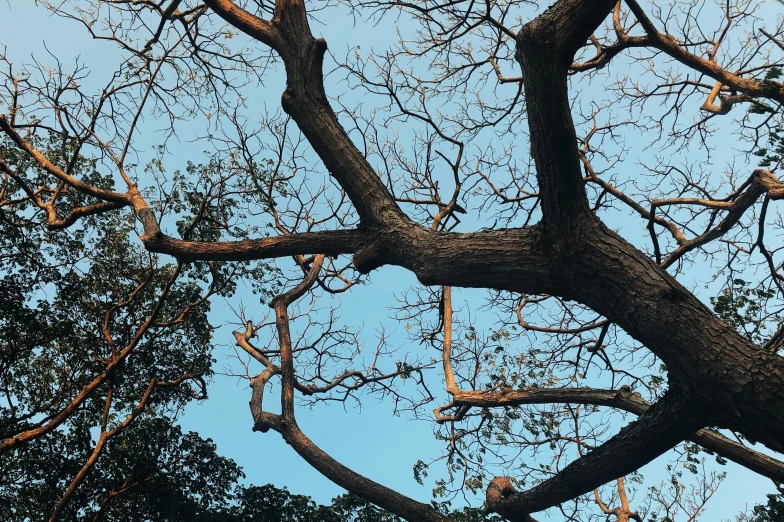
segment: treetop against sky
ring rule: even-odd
[[[549,7],[528,1],[476,2],[173,0],[39,2],[4,9],[0,143],[3,309],[0,457],[21,474],[57,436],[79,447],[47,494],[51,521],[72,513],[98,520],[140,479],[134,468],[111,475],[103,463],[145,422],[195,418],[217,406],[231,455],[251,476],[249,456],[268,440],[272,462],[298,459],[338,486],[406,520],[458,520],[437,502],[468,503],[509,520],[698,517],[728,471],[761,485],[726,510],[740,511],[784,481],[784,379],[782,303],[781,183],[784,22],[777,3],[559,0]],[[361,448],[338,448],[352,432],[371,449],[361,465],[349,462]],[[392,413],[426,422],[403,424],[386,419]],[[358,406],[364,413],[345,417],[334,410]],[[416,483],[430,486],[436,503],[430,503]],[[193,422],[206,433],[215,418]],[[414,474],[404,486],[400,462]],[[406,436],[412,447],[390,449]],[[63,38],[52,27],[80,36]]]

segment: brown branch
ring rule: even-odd
[[[599,47],[596,54],[588,60],[578,63],[572,63],[569,68],[570,74],[578,72],[583,72],[595,69],[600,69],[608,65],[611,60],[627,49],[645,47],[649,45],[649,40],[646,36],[634,37],[625,36],[619,39],[616,43],[609,45]]]
[[[720,93],[723,86],[721,82],[717,82],[710,92],[706,100],[700,108],[707,112],[718,115],[727,115],[729,112],[735,104],[744,100],[743,96],[721,96]],[[714,102],[718,96],[719,100],[719,104],[718,105]]]
[[[637,47],[645,47],[648,42],[644,37],[636,37],[627,42],[614,44],[609,46],[603,47],[598,54],[585,62],[573,63],[569,68],[570,74],[588,71],[595,69],[601,69],[607,65],[615,57],[626,49]]]
[[[74,398],[45,424],[25,431],[0,442],[0,455],[20,445],[36,439],[54,430],[67,420],[96,389],[108,380],[114,371],[135,349],[139,344],[148,330],[155,322],[171,289],[181,273],[182,265],[179,263],[164,287],[152,311],[147,319],[139,328],[130,342],[107,363],[104,370],[83,387]]]
[[[585,179],[588,182],[594,183],[600,186],[603,190],[624,203],[634,210],[641,216],[650,222],[649,227],[654,235],[652,224],[655,223],[667,229],[679,245],[686,241],[685,237],[675,224],[660,217],[651,212],[613,185],[599,177],[592,167],[586,156],[581,153],[580,157],[585,169],[588,173]],[[659,243],[656,243],[657,248]]]
[[[527,303],[524,299],[515,309],[518,321],[521,327],[527,330],[545,333],[564,334],[576,334],[586,332],[594,329],[607,327],[610,323],[606,320],[601,320],[573,328],[542,327],[529,324],[523,317],[522,310]]]
[[[282,45],[279,34],[274,23],[263,20],[243,9],[230,0],[203,0],[206,5],[227,22],[249,36],[271,47],[276,50]]]
[[[128,203],[122,202],[106,201],[82,207],[73,208],[66,217],[61,219],[49,219],[46,226],[51,230],[64,229],[69,227],[82,218],[94,215],[98,215],[128,206]]]
[[[660,264],[665,268],[670,266],[685,254],[722,236],[734,226],[741,219],[744,214],[762,195],[767,193],[770,199],[784,199],[784,185],[770,172],[757,168],[753,173],[748,187],[734,202],[720,202],[716,206],[709,204],[712,202],[688,201],[683,203],[699,204],[727,210],[727,214],[717,226],[708,230],[699,236],[684,242]],[[661,202],[654,202],[654,207],[666,204],[674,204],[673,201],[666,200]],[[650,215],[654,214],[653,208]]]
[[[587,197],[581,174],[575,129],[572,119],[567,79],[567,73],[575,54],[615,6],[617,0],[560,0],[541,15],[524,26],[517,35],[516,57],[522,69],[526,98],[532,155],[535,162],[544,222],[549,233],[554,233],[555,246],[560,250],[570,245],[568,238],[579,232],[582,222],[591,218]]]
[[[631,511],[627,495],[625,490],[624,479],[620,477],[617,480],[617,487],[621,506],[612,509],[606,506],[600,497],[598,489],[594,490],[595,501],[603,513],[608,514],[613,514],[616,518],[616,522],[627,522],[631,519],[642,522],[641,517],[635,512]]]
[[[488,511],[496,512],[514,522],[527,520],[530,514],[570,500],[618,477],[631,473],[654,459],[694,433],[704,422],[694,405],[668,392],[662,399],[605,443],[570,464],[553,477],[526,491],[517,494],[507,490],[505,495],[487,504]]]
[[[636,0],[625,0],[627,4],[647,34],[651,46],[657,48],[676,60],[708,76],[730,88],[750,96],[767,98],[784,104],[784,84],[773,85],[759,81],[745,78],[726,70],[712,60],[700,57],[690,52],[679,43],[673,36],[659,32]]]
[[[130,200],[128,195],[98,188],[83,182],[73,177],[50,162],[44,155],[18,134],[8,121],[5,115],[0,114],[0,127],[11,139],[18,147],[26,152],[45,170],[54,176],[75,189],[83,193],[97,198],[106,201],[118,203],[129,204]]]
[[[315,282],[324,260],[324,255],[320,254],[315,257],[310,270],[303,280],[294,288],[277,296],[272,300],[271,305],[275,312],[276,326],[279,339],[282,383],[281,402],[281,416],[284,426],[288,423],[294,422],[294,384],[295,380],[293,352],[289,325],[288,306],[294,301],[303,295]]]
[[[443,316],[443,328],[444,326],[442,358],[447,392],[453,394],[460,392],[456,382],[451,359],[452,341],[453,313],[451,287],[446,286],[442,288]]]
[[[448,518],[435,511],[430,505],[416,501],[355,472],[337,461],[312,442],[299,428],[295,422],[284,423],[276,415],[266,414],[262,426],[267,429],[273,429],[281,434],[289,445],[307,462],[315,469],[339,486],[364,499],[410,522],[450,522]],[[259,423],[255,429],[260,429]]]
[[[201,242],[181,240],[161,233],[145,234],[142,239],[147,250],[158,253],[167,254],[184,261],[237,261],[283,257],[295,255],[321,253],[334,256],[353,253],[363,237],[362,231],[355,229],[317,232],[309,232],[258,239],[235,241]]]
[[[339,463],[313,443],[299,428],[296,422],[293,403],[295,384],[292,347],[287,306],[300,297],[314,284],[324,259],[324,255],[318,255],[314,260],[312,267],[302,282],[293,289],[274,298],[271,305],[275,309],[281,360],[280,372],[282,375],[281,416],[261,411],[257,388],[263,388],[266,381],[274,372],[271,365],[267,368],[258,381],[253,384],[254,396],[251,405],[254,416],[254,430],[263,432],[272,429],[280,433],[299,455],[325,476],[343,488],[411,522],[448,522],[448,519],[437,513],[431,506],[421,503],[383,486],[359,474]],[[253,328],[249,324],[246,334]]]
[[[97,462],[107,442],[125,430],[145,409],[156,388],[177,386],[187,379],[197,376],[186,372],[176,379],[168,382],[155,380],[151,380],[140,400],[134,408],[121,423],[109,430],[106,429],[107,420],[112,400],[111,387],[108,394],[101,424],[101,432],[92,453],[71,482],[58,503],[50,517],[49,522],[56,522],[76,490],[92,468]]]
[[[122,208],[130,204],[126,201],[105,201],[81,207],[73,208],[65,218],[59,220],[54,204],[56,197],[55,193],[48,202],[42,201],[39,196],[40,191],[33,191],[22,177],[17,173],[0,157],[0,170],[15,181],[26,194],[29,199],[38,207],[46,212],[47,218],[47,227],[51,230],[68,228],[81,218],[99,214]]]

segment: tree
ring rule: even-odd
[[[756,522],[772,522],[784,519],[784,506],[781,495],[768,495],[768,501],[765,506],[759,505],[754,507],[752,520]]]
[[[211,441],[202,439],[195,433],[184,434],[167,420],[159,417],[143,419],[135,423],[107,448],[58,515],[63,520],[115,521],[180,520],[216,521],[216,515],[231,510],[237,480],[241,474],[240,468],[231,460],[218,456]],[[0,486],[0,512],[4,520],[25,521],[49,520],[61,500],[62,495],[92,449],[90,434],[84,421],[66,433],[59,431],[37,443],[23,446],[12,459],[4,459],[4,479]]]
[[[163,263],[132,246],[130,221],[108,213],[83,220],[67,234],[51,235],[34,211],[30,213],[31,198],[4,199],[0,207],[0,246],[5,260],[0,281],[0,362],[3,399],[0,421],[0,516],[5,520],[101,520],[109,509],[125,514],[127,520],[161,519],[200,513],[229,498],[240,471],[236,464],[215,454],[215,446],[193,433],[185,434],[171,422],[188,401],[206,397],[206,380],[211,374],[211,326],[207,320],[208,295],[228,290],[231,280],[222,280],[217,268],[206,286],[202,281],[208,273]],[[3,156],[22,172],[35,167],[2,143]],[[72,167],[87,178],[99,175],[85,158],[76,156]],[[40,145],[54,158],[61,151],[56,144],[43,140]],[[78,193],[61,196],[79,202]]]
[[[510,520],[531,520],[531,514],[578,499],[678,446],[688,467],[703,449],[782,483],[783,462],[749,446],[760,442],[773,452],[784,452],[784,324],[780,317],[784,279],[776,202],[784,196],[784,187],[775,174],[781,160],[783,23],[752,0],[664,5],[659,1],[560,0],[542,12],[529,2],[404,2],[397,0],[355,0],[309,5],[301,1],[183,0],[40,3],[117,48],[117,69],[104,89],[88,87],[82,68],[7,65],[0,128],[8,140],[1,152],[3,224],[20,243],[3,255],[29,257],[23,223],[34,216],[48,225],[45,244],[61,245],[68,232],[100,219],[126,222],[149,253],[176,259],[145,298],[142,324],[121,339],[108,339],[91,377],[58,392],[56,404],[7,392],[12,401],[41,405],[40,415],[11,413],[15,427],[0,445],[5,452],[54,431],[100,386],[110,407],[113,369],[127,359],[142,374],[156,365],[142,356],[129,358],[158,317],[180,274],[202,282],[191,292],[183,290],[162,326],[178,326],[180,315],[272,270],[258,261],[278,259],[280,288],[269,290],[275,319],[266,322],[242,309],[235,344],[256,366],[248,369],[254,430],[277,432],[313,467],[350,492],[406,520],[445,521],[449,516],[349,470],[314,444],[296,423],[295,396],[312,403],[378,393],[417,413],[435,402],[449,478],[437,481],[437,496],[486,488],[486,509]],[[414,338],[439,355],[396,354],[381,340],[373,353],[328,310],[307,309],[305,295],[327,302],[387,264],[406,268],[424,285],[402,298],[399,313]],[[336,65],[348,85],[381,102],[370,113],[334,93],[324,77],[327,44],[311,28],[321,10],[400,20],[400,42],[379,54],[350,53]],[[173,137],[198,116],[211,151],[205,161],[167,172]],[[271,113],[254,129],[246,108],[276,62],[286,74],[281,116]],[[151,273],[144,255],[123,258],[123,291],[97,288],[115,298],[110,318],[125,306],[119,296],[144,294],[138,273]],[[484,289],[498,317],[489,333],[452,294],[475,295],[461,289]],[[25,304],[44,280],[12,281],[5,293]],[[281,408],[276,414],[265,409],[262,396],[275,377],[280,382]],[[436,393],[424,369],[441,364],[447,397]],[[599,408],[637,415],[620,431]],[[153,117],[163,138],[155,149],[141,138]],[[530,464],[541,446],[558,455],[554,463]],[[309,154],[315,154],[329,177],[317,184]],[[34,319],[25,314],[10,320],[26,336]],[[75,264],[80,245],[64,244],[61,256]],[[65,338],[65,357],[78,356],[82,343]],[[137,393],[122,404],[144,406],[147,395]],[[149,382],[152,389],[179,380],[155,376]],[[487,479],[498,462],[511,475]],[[292,316],[309,324],[292,335]],[[424,462],[414,470],[420,480],[429,468]],[[283,270],[286,258],[294,259],[294,272]],[[527,457],[510,468],[510,454]],[[101,435],[115,428],[99,420]]]

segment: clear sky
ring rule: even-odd
[[[392,416],[392,404],[370,397],[361,411],[351,404],[345,408],[339,404],[299,413],[298,420],[305,433],[335,458],[358,472],[422,501],[429,501],[432,482],[420,487],[413,479],[412,468],[417,460],[440,455],[443,446],[433,439],[431,423]],[[191,405],[181,420],[183,427],[215,440],[220,453],[234,459],[244,468],[248,483],[287,486],[292,492],[310,495],[320,502],[327,502],[341,491],[298,457],[276,433],[259,434],[251,432],[252,421],[248,407],[249,393],[247,382],[231,377],[217,376],[210,387],[210,399],[204,403]],[[94,69],[92,80],[98,85],[114,70],[103,65],[111,62],[112,51],[109,45],[92,42],[80,26],[50,16],[30,0],[0,0],[0,44],[8,46],[8,55],[15,61],[30,61],[31,55],[44,62],[53,61],[43,44],[66,64],[77,56]],[[396,304],[393,296],[416,284],[416,279],[403,269],[385,267],[372,274],[370,283],[356,288],[341,298],[340,315],[363,325],[370,344],[375,328],[390,323],[388,307]],[[749,504],[762,501],[765,494],[774,491],[771,483],[730,463],[726,467],[728,478],[709,507],[711,511],[705,520],[713,520],[734,514]],[[387,23],[376,26],[366,23],[353,24],[350,17],[338,19],[324,19],[324,25],[314,27],[314,32],[325,35],[332,51],[339,55],[359,44],[364,49],[385,47],[396,39],[393,25]],[[212,323],[225,324],[236,319],[229,309],[216,302]],[[201,145],[188,145],[189,136],[184,136],[178,149],[182,154],[200,155]],[[232,342],[230,327],[224,327],[216,334],[216,343],[228,345]],[[655,463],[644,470],[653,481],[661,473],[662,463]],[[262,101],[271,107],[278,103],[278,96]],[[231,362],[219,356],[218,368]],[[266,404],[274,404],[274,395],[269,394]],[[774,5],[770,12],[773,17],[778,15]],[[281,78],[270,77],[273,86]]]

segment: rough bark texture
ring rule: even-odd
[[[498,478],[488,491],[489,508],[512,520],[530,520],[529,514],[558,504],[641,467],[688,437],[768,475],[780,473],[779,464],[700,428],[711,426],[730,428],[777,451],[784,451],[784,358],[761,349],[728,327],[666,271],[667,260],[662,267],[604,225],[589,209],[569,97],[568,73],[576,53],[612,10],[616,0],[560,0],[516,34],[516,57],[522,70],[531,145],[543,218],[536,226],[464,234],[437,232],[417,224],[401,211],[391,193],[341,126],[324,90],[322,69],[327,43],[312,36],[303,0],[276,0],[274,17],[267,22],[227,0],[203,0],[208,7],[234,27],[278,52],[288,77],[281,103],[357,210],[361,225],[355,230],[310,233],[230,243],[199,243],[174,239],[161,233],[156,217],[131,181],[125,194],[91,187],[58,169],[16,133],[8,119],[0,115],[0,128],[42,167],[64,184],[109,204],[100,211],[131,205],[144,228],[143,242],[149,250],[173,255],[184,260],[246,260],[311,253],[333,255],[353,253],[355,268],[364,273],[386,264],[408,268],[425,285],[489,288],[531,294],[547,294],[582,303],[621,327],[666,364],[670,387],[664,399],[649,407],[627,397],[584,395],[572,389],[569,401],[611,405],[641,415],[606,443],[571,464],[553,478],[519,494]],[[314,280],[310,274],[303,286],[275,301],[281,349],[281,366],[256,378],[252,406],[257,430],[276,429],[313,466],[341,486],[409,520],[443,521],[432,509],[352,472],[315,446],[296,426],[293,410],[294,379],[286,306]],[[729,74],[714,63],[695,56],[655,29],[635,1],[627,2],[647,35],[634,39],[634,45],[649,45],[744,94],[784,101],[784,90]],[[773,199],[784,197],[784,189],[778,181],[760,173],[714,234],[736,224],[742,213],[764,193]],[[261,410],[264,383],[279,373],[285,385],[281,416]],[[452,389],[456,403],[479,404],[491,397],[463,395]],[[682,252],[698,245],[690,242]]]
[[[355,266],[364,273],[387,263],[409,268],[423,284],[501,289],[527,293],[546,293],[581,302],[611,320],[652,351],[666,364],[670,378],[669,398],[651,407],[610,441],[567,467],[562,473],[531,490],[502,498],[492,508],[512,520],[527,520],[528,514],[558,504],[636,469],[708,425],[728,426],[778,451],[784,450],[784,359],[765,352],[726,326],[665,270],[597,220],[589,211],[569,103],[567,73],[575,53],[613,8],[615,0],[561,0],[536,19],[522,27],[517,36],[517,58],[522,69],[531,142],[544,218],[538,225],[523,229],[486,231],[473,234],[436,233],[416,225],[403,215],[373,170],[340,126],[324,93],[321,70],[326,43],[312,37],[299,1],[279,1],[273,24],[280,37],[271,44],[283,57],[289,79],[282,105],[299,126],[332,175],[354,203],[361,220],[360,232],[353,239]],[[338,482],[343,479],[312,452],[306,458]],[[219,14],[240,28],[240,21],[217,8]],[[711,434],[703,432],[697,436],[710,445]]]

